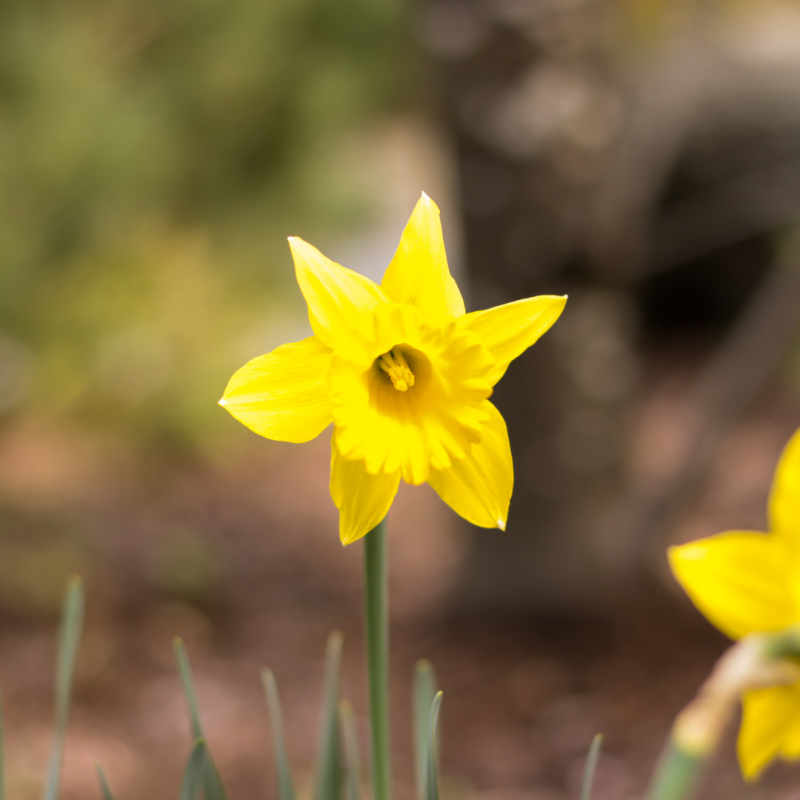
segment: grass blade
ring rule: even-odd
[[[587,756],[582,785],[580,800],[591,800],[592,791],[594,776],[603,741],[603,734],[597,734],[593,739]]]
[[[288,759],[283,726],[282,715],[277,685],[272,671],[268,669],[263,669],[261,675],[269,713],[273,736],[277,777],[278,800],[295,800],[296,794],[290,765]]]
[[[342,779],[341,751],[337,713],[339,686],[340,661],[343,638],[341,632],[335,631],[328,637],[325,662],[325,680],[322,721],[320,733],[320,740],[315,771],[315,783],[314,800],[339,800]]]
[[[440,690],[435,696],[431,708],[428,747],[426,770],[425,790],[423,800],[439,800],[436,747],[438,717],[443,694]]]
[[[206,764],[206,747],[203,739],[199,738],[195,743],[187,763],[182,782],[179,798],[181,800],[195,800],[203,783]]]
[[[84,594],[81,580],[77,576],[70,579],[66,594],[60,631],[57,664],[55,710],[55,729],[47,777],[44,790],[44,800],[55,800],[59,797],[64,747],[76,658],[82,630],[84,611]]]
[[[206,740],[196,696],[192,674],[187,652],[182,640],[175,638],[174,643],[179,674],[188,705],[193,739],[198,740]],[[206,800],[227,800],[227,796],[217,769],[207,745],[204,744],[203,788]]]
[[[345,778],[345,800],[360,800],[361,790],[361,762],[352,706],[348,701],[342,700],[339,704],[339,719],[343,743]]]
[[[104,772],[101,765],[97,763],[96,768],[98,774],[98,778],[103,796],[103,800],[115,800],[109,786]]]
[[[197,701],[191,669],[185,646],[181,639],[175,638],[174,644],[179,674],[189,709],[192,734],[195,740],[205,738]]]
[[[414,743],[415,766],[418,798],[422,799],[425,794],[426,777],[430,729],[430,712],[437,689],[437,680],[432,664],[427,660],[422,659],[416,663],[413,694]]]

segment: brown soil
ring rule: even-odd
[[[5,706],[9,793],[13,799],[39,795],[50,738],[56,611],[67,573],[79,570],[86,578],[88,613],[66,751],[64,798],[99,797],[93,763],[102,763],[118,800],[176,798],[190,742],[187,714],[174,667],[172,636],[183,636],[189,649],[210,744],[232,799],[275,797],[270,734],[259,682],[259,668],[272,666],[281,689],[290,753],[301,789],[307,791],[317,736],[325,639],[332,628],[345,632],[342,692],[354,705],[363,748],[366,753],[366,697],[362,647],[360,544],[342,549],[336,536],[336,515],[327,493],[328,441],[299,446],[268,443],[244,433],[224,451],[191,463],[131,458],[107,442],[36,425],[6,431],[0,442],[0,477],[5,521],[0,546],[0,678]],[[577,797],[583,759],[595,732],[607,737],[599,767],[595,800],[623,800],[641,796],[673,716],[690,697],[726,643],[676,593],[666,604],[630,607],[613,619],[467,618],[455,614],[449,593],[469,542],[450,512],[427,487],[402,491],[390,515],[392,622],[392,694],[397,798],[413,797],[409,700],[414,661],[424,656],[433,660],[444,695],[442,718],[443,795],[454,800],[564,800]],[[777,452],[800,418],[795,399],[776,394],[729,434],[705,489],[679,524],[677,537],[688,538],[735,526],[763,526],[766,495]],[[756,787],[746,787],[736,770],[732,730],[706,778],[702,797],[798,799],[800,767],[777,765]]]

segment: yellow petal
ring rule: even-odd
[[[794,710],[792,717],[786,727],[781,745],[780,754],[782,758],[790,761],[797,760],[800,756],[800,684],[797,683],[789,687],[793,692],[793,698],[791,702],[791,706]]]
[[[494,405],[486,401],[491,418],[483,426],[481,442],[472,446],[471,452],[466,458],[453,461],[450,469],[440,470],[432,469],[429,482],[443,500],[457,513],[472,523],[481,527],[505,529],[513,483],[513,466],[506,425],[501,415]]]
[[[284,345],[269,353],[253,359],[235,373],[228,384],[220,404],[238,420],[255,432],[270,439],[298,443],[311,440],[333,421],[326,376],[330,364],[331,350],[313,336],[301,341]]]
[[[367,472],[363,461],[355,461],[344,459],[333,441],[332,451],[330,491],[335,504],[340,512],[340,539],[345,546],[361,538],[384,519],[392,503],[397,491],[400,479],[400,471],[389,474],[383,473],[371,475]]]
[[[450,273],[446,257],[439,212],[435,203],[424,192],[415,208],[402,236],[397,250],[383,277],[382,288],[394,302],[413,305],[419,309],[430,324],[440,325],[465,313],[464,303],[458,287]]]
[[[496,383],[503,375],[511,361],[531,346],[550,328],[560,315],[567,301],[567,297],[545,295],[521,300],[482,311],[472,312],[459,320],[459,327],[474,332],[480,336],[484,345],[495,358],[497,363],[492,373],[492,384]]]
[[[669,548],[668,555],[673,573],[698,609],[715,625],[734,640],[750,632],[779,630],[798,621],[797,609],[791,594],[787,579],[787,552],[776,536],[750,532],[728,532],[680,546]]]
[[[769,508],[771,527],[774,532],[793,542],[795,547],[800,546],[800,431],[797,431],[792,437],[784,449],[777,466],[770,497]]]
[[[388,301],[382,289],[367,278],[341,266],[327,258],[311,245],[296,237],[290,237],[289,241],[295,265],[297,280],[308,306],[310,323],[314,332],[323,343],[355,361],[370,363],[374,357],[370,348],[373,329],[373,317],[375,309]]]
[[[793,719],[800,711],[797,686],[779,686],[745,692],[743,696],[743,715],[737,745],[740,767],[745,778],[749,781],[755,780],[763,769],[779,752]]]

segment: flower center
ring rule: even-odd
[[[377,363],[382,370],[387,373],[395,389],[399,391],[406,392],[408,388],[414,385],[415,377],[408,364],[403,354],[398,350],[392,350],[380,356]]]

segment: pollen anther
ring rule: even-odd
[[[383,371],[387,373],[395,389],[405,392],[414,384],[415,378],[405,358],[401,352],[389,351],[378,358],[378,364]]]

